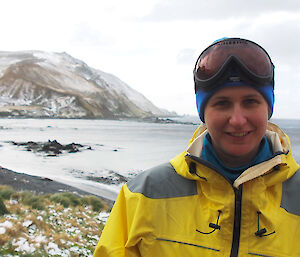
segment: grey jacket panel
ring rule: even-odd
[[[156,199],[169,198],[189,196],[197,194],[197,188],[196,181],[187,179],[177,174],[173,167],[170,163],[166,163],[143,172],[127,183],[127,185],[130,191],[136,193],[140,193],[149,198]]]
[[[293,176],[282,184],[282,192],[281,207],[283,208],[290,213],[300,216],[300,171],[298,170]]]

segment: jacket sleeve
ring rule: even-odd
[[[141,257],[138,247],[139,238],[137,234],[134,230],[133,225],[136,214],[136,206],[138,201],[128,189],[126,183],[122,188],[113,207],[110,215],[101,235],[93,256],[96,257]]]

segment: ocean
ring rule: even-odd
[[[168,161],[186,148],[191,137],[199,122],[196,117],[188,117],[195,124],[161,123],[156,123],[133,121],[99,120],[71,119],[0,119],[0,166],[18,172],[45,177],[80,188],[94,194],[103,196],[114,201],[124,182],[143,170]],[[46,142],[55,140],[61,144],[68,144],[75,143],[83,146],[79,152],[71,153],[64,152],[55,156],[49,156],[42,152],[27,151],[27,147],[15,144],[26,142]],[[280,126],[288,135],[292,143],[292,153],[296,160],[300,162],[300,120],[287,120],[281,119],[271,121]]]

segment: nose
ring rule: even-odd
[[[243,126],[245,123],[246,125],[247,119],[246,114],[242,107],[239,105],[235,105],[235,107],[234,105],[230,114],[229,121],[229,123],[233,126],[238,126],[236,127]]]

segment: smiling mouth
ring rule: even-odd
[[[234,137],[243,137],[249,134],[251,132],[228,132],[227,134]]]

